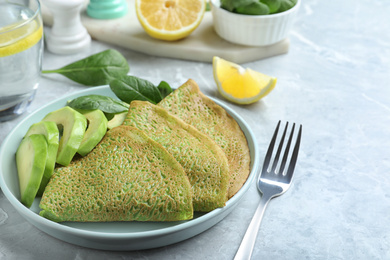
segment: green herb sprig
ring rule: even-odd
[[[129,109],[129,104],[125,102],[106,96],[100,95],[96,95],[92,94],[78,97],[70,101],[69,101],[67,105],[77,110],[92,110],[99,109],[106,114],[116,114],[120,113],[125,112]]]
[[[156,104],[162,100],[162,95],[159,89],[155,85],[148,81],[143,79],[138,78],[134,76],[124,76],[113,80],[110,83],[110,87],[117,97],[123,101],[129,103],[134,100],[139,100],[148,101],[154,104]]]
[[[251,15],[264,15],[278,13],[286,11],[292,8],[297,2],[297,0],[221,0],[221,7],[231,12],[242,14]]]
[[[110,97],[99,95],[88,95],[79,97],[69,101],[67,105],[78,110],[88,110],[101,109],[109,119],[115,114],[122,113],[128,110],[130,102],[134,100],[141,100],[150,102],[156,104],[173,91],[168,82],[162,81],[157,86],[146,80],[134,76],[126,75],[129,71],[129,66],[126,59],[116,50],[110,49],[105,51],[95,54],[55,70],[46,70],[42,71],[43,74],[58,73],[80,84],[88,86],[92,86],[109,85],[112,90],[119,100]]]
[[[112,80],[123,75],[126,75],[129,71],[129,65],[126,59],[117,50],[109,49],[104,51],[90,56],[70,64],[59,69],[53,70],[43,70],[42,73],[45,74],[54,73],[58,73],[74,81],[83,85],[90,86],[96,86],[105,85],[109,84]]]

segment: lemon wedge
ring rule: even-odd
[[[41,39],[43,35],[43,31],[41,23],[36,20],[34,20],[24,25],[14,25],[6,27],[0,29],[0,57],[3,57],[15,54],[23,51],[33,46]],[[16,28],[12,30],[9,28]]]
[[[219,91],[223,97],[232,102],[239,104],[250,104],[256,102],[271,92],[276,85],[277,79],[275,78],[253,70],[249,68],[245,69],[239,65],[215,56],[213,58],[213,75]]]
[[[192,33],[199,25],[204,15],[206,8],[206,4],[205,0],[136,0],[135,6],[138,19],[144,29],[151,37],[168,41],[175,41],[186,37]]]

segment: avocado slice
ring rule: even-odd
[[[46,162],[47,155],[48,151],[46,138],[40,134],[32,134],[32,135],[25,137],[21,142],[17,150],[16,155],[16,162],[19,180],[19,184],[21,197],[21,201],[26,207],[30,208],[37,194],[44,173]]]
[[[84,156],[88,154],[101,140],[104,136],[107,131],[107,125],[108,121],[104,113],[101,110],[97,109],[95,110],[87,111],[81,113],[87,118],[88,126],[86,130],[83,138],[77,152],[81,155]]]
[[[124,121],[128,112],[128,111],[120,113],[114,115],[114,116],[110,121],[109,120],[107,125],[108,129],[111,129],[118,126],[122,125],[122,124]]]
[[[62,135],[60,138],[58,151],[56,161],[59,164],[66,166],[70,163],[77,151],[80,145],[84,135],[87,125],[87,120],[85,116],[73,109],[68,106],[59,109],[48,114],[44,117],[42,121],[50,121],[55,122],[60,129],[62,129]]]
[[[56,123],[49,121],[42,121],[32,125],[26,133],[25,137],[35,134],[42,134],[46,138],[47,146],[48,153],[47,154],[46,163],[43,176],[41,182],[37,195],[38,196],[42,196],[44,190],[53,173],[55,166],[56,159],[59,143],[59,132]]]

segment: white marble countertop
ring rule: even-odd
[[[389,23],[390,2],[362,0],[328,1],[313,0],[303,1],[298,19],[290,36],[291,46],[288,54],[242,65],[278,77],[277,86],[271,94],[259,102],[249,106],[238,106],[225,102],[244,118],[257,136],[260,154],[264,154],[277,120],[303,123],[303,139],[293,185],[286,194],[271,201],[266,211],[257,239],[252,259],[390,259],[390,227],[389,223],[390,199],[390,31]],[[236,209],[217,225],[195,237],[177,244],[150,250],[126,252],[116,252],[93,250],[69,244],[51,237],[30,224],[18,214],[0,190],[0,259],[232,259],[239,245],[259,200],[258,193],[254,183]],[[94,41],[90,49],[76,55],[60,56],[44,52],[43,69],[53,69],[108,48],[116,48],[127,58],[130,65],[130,74],[158,83],[164,80],[177,87],[189,78],[194,79],[206,94],[222,100],[214,83],[211,64],[150,56]],[[35,99],[26,115],[54,99],[85,88],[59,75],[51,75],[43,78]],[[0,143],[23,117],[0,124]]]

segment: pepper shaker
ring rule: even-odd
[[[42,1],[52,13],[53,17],[53,25],[50,34],[46,39],[46,43],[49,51],[58,54],[69,54],[76,53],[90,46],[91,38],[86,29],[81,22],[80,13],[84,3],[84,0],[69,0],[65,1],[61,0],[42,0]]]

